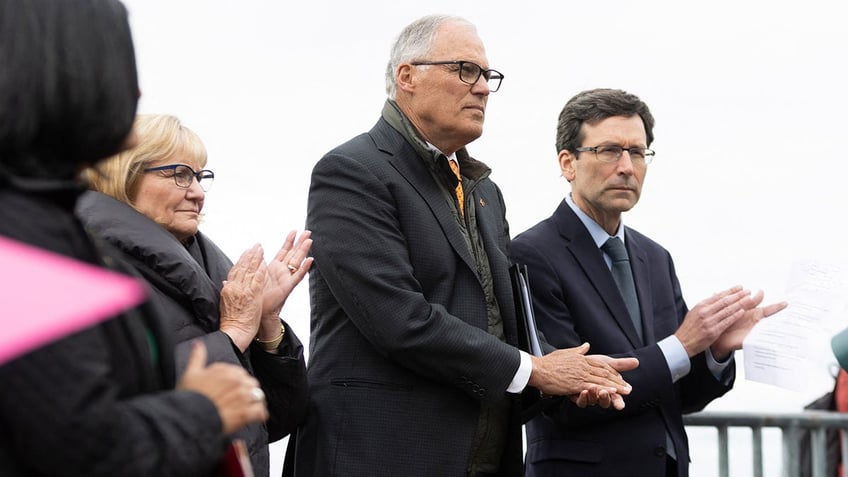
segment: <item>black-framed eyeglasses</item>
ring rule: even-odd
[[[204,191],[209,191],[214,181],[214,173],[210,170],[201,170],[196,172],[189,166],[182,164],[172,164],[155,167],[147,168],[142,171],[146,172],[171,171],[176,185],[181,188],[190,188],[194,178],[196,179]]]
[[[646,164],[650,164],[655,154],[655,151],[642,147],[635,147],[627,148],[617,145],[601,145],[603,146],[585,147],[579,147],[575,148],[575,152],[594,152],[598,161],[609,163],[616,163],[622,156],[624,151],[627,151],[632,162],[642,161]]]
[[[485,79],[491,92],[497,92],[504,77],[499,71],[491,69],[484,69],[480,66],[470,61],[456,60],[452,61],[419,61],[409,63],[414,66],[441,65],[456,65],[460,80],[466,84],[473,85],[478,81],[481,76]]]

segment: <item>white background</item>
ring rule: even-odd
[[[204,230],[234,259],[254,242],[261,242],[270,258],[289,230],[303,228],[310,169],[326,151],[375,124],[385,97],[384,70],[391,44],[402,27],[423,14],[456,13],[475,23],[487,48],[490,65],[506,75],[502,89],[490,97],[484,136],[469,146],[471,154],[489,164],[505,196],[513,236],[550,215],[569,188],[559,175],[554,144],[557,115],[567,99],[583,89],[614,86],[636,94],[648,103],[656,119],[655,160],[650,166],[641,202],[625,216],[626,222],[670,249],[690,307],[713,292],[735,284],[766,291],[767,302],[782,298],[792,262],[810,258],[844,261],[844,231],[846,91],[845,47],[848,41],[843,18],[832,1],[675,2],[658,0],[573,2],[430,0],[426,2],[314,0],[303,2],[260,0],[128,0],[143,93],[139,112],[175,114],[204,139],[217,181],[206,202]],[[736,388],[707,409],[750,411],[796,411],[832,386],[825,361],[809,370],[821,379],[801,393],[744,380],[741,360]],[[692,429],[693,477],[717,475],[713,432]],[[304,282],[286,304],[284,315],[305,343],[309,335],[308,289]],[[732,444],[733,476],[751,475],[744,431]],[[766,476],[779,473],[780,457],[776,437],[766,434]],[[272,447],[273,476],[281,464],[282,445]]]

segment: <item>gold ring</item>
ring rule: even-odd
[[[264,400],[265,399],[265,395],[261,388],[257,387],[256,387],[251,390],[251,394],[254,400],[254,401],[259,402]]]
[[[294,273],[298,271],[299,267],[289,264],[287,264],[287,268],[289,269],[291,273]]]

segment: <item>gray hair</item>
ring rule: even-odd
[[[455,23],[464,25],[475,31],[475,26],[467,20],[457,16],[436,14],[423,17],[405,27],[396,40],[391,50],[390,57],[386,70],[386,90],[388,98],[394,100],[397,92],[396,71],[400,63],[424,59],[430,52],[435,41],[438,29],[446,23]]]

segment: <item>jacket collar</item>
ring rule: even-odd
[[[389,99],[385,102],[382,112],[382,117],[390,126],[401,134],[413,147],[419,156],[441,172],[447,171],[448,176],[452,178],[452,173],[446,166],[446,155],[433,146],[426,142],[401,110],[395,101]],[[468,153],[466,148],[462,148],[455,153],[462,175],[476,182],[488,176],[492,170],[486,164],[471,157]]]
[[[72,211],[78,198],[86,189],[85,184],[78,180],[54,178],[34,178],[15,176],[0,164],[0,189],[6,188],[14,190],[32,197],[37,197],[52,203],[68,211]]]
[[[201,264],[195,259],[186,247],[164,228],[130,206],[102,193],[90,191],[80,197],[77,212],[84,224],[102,238],[123,252],[130,262],[150,284],[179,303],[197,317],[205,329],[212,330],[217,329],[218,309],[221,283],[226,278],[230,263],[224,254],[198,231],[189,247],[199,247],[206,264]]]

